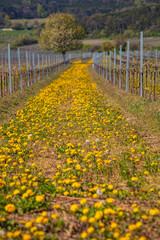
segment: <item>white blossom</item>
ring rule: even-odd
[[[31,138],[32,136],[32,134],[30,134],[29,133],[28,138]]]
[[[102,193],[101,189],[97,189],[96,194],[97,192],[98,196],[102,196],[103,195],[103,191]]]
[[[5,232],[2,228],[0,231],[0,236],[4,236],[5,234]]]

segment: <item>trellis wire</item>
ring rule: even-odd
[[[107,51],[104,55],[104,53],[93,53],[93,65],[95,70],[99,73],[103,72],[103,76],[105,76],[105,79],[108,80],[115,85],[118,85],[119,88],[122,88],[129,92],[137,94],[141,97],[149,98],[147,99],[156,101],[155,100],[160,97],[160,79],[159,58],[160,54],[157,50],[153,51],[143,51],[143,31],[140,34],[140,51],[130,51],[130,44],[128,40],[127,45],[127,52],[122,51],[122,46],[120,46],[119,50],[109,51],[109,56]],[[107,77],[109,73],[109,78]]]
[[[74,52],[66,53],[65,57],[61,54],[56,54],[52,52],[32,52],[27,51],[25,52],[19,49],[19,47],[17,51],[11,49],[8,43],[8,51],[6,50],[0,49],[0,97],[4,97],[6,95],[11,94],[17,90],[21,90],[25,87],[29,87],[37,81],[41,80],[43,78],[47,77],[54,72],[58,70],[61,66],[65,65],[74,60],[91,58],[92,54],[89,52]]]

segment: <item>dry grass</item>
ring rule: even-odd
[[[84,40],[81,42],[85,45],[98,46],[99,46],[106,42],[106,40],[104,39],[87,39],[89,40]]]
[[[147,49],[148,49],[159,46],[160,44],[160,38],[159,37],[155,38],[151,37],[147,37],[145,38],[144,39],[144,48]],[[132,45],[132,43],[136,44],[140,44],[140,40],[138,39],[131,39],[130,41]]]
[[[93,79],[98,85],[105,95],[106,94],[109,101],[112,105],[116,106],[121,109],[130,124],[134,125],[137,127],[140,134],[145,141],[149,144],[151,148],[152,148],[156,150],[157,148],[159,153],[160,151],[160,100],[155,101],[157,102],[152,102],[148,100],[142,98],[136,95],[127,92],[115,86],[111,83],[105,79],[92,69],[91,65],[88,70],[89,74],[91,75]]]

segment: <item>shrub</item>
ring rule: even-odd
[[[103,43],[99,50],[99,51],[104,52],[112,51],[115,47],[115,45],[110,41],[105,41],[107,42]]]
[[[88,51],[92,49],[93,46],[86,44],[88,45],[83,45],[82,48],[82,50],[88,50]]]
[[[124,33],[124,37],[127,38],[133,38],[135,36],[135,32],[132,30],[125,30]]]
[[[121,36],[122,37],[118,37],[114,40],[115,46],[118,50],[120,46],[121,44],[122,46],[122,50],[125,51],[126,49],[127,44],[126,39],[125,37]]]
[[[12,24],[12,28],[16,30],[20,30],[24,29],[24,27],[20,22],[16,22]]]
[[[29,45],[38,43],[37,39],[29,36],[27,35],[28,36],[23,36],[13,42],[13,47],[17,47]]]

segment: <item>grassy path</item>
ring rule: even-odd
[[[0,126],[4,125],[4,124],[9,122],[15,116],[17,111],[19,111],[24,108],[25,103],[27,102],[28,98],[33,97],[40,92],[41,89],[44,88],[50,84],[54,80],[58,78],[60,74],[61,74],[68,69],[71,65],[68,65],[64,67],[61,67],[55,72],[51,75],[45,78],[40,81],[38,81],[29,87],[26,87],[22,89],[24,90],[19,90],[15,92],[14,91],[11,95],[7,95],[2,98],[0,98]]]
[[[30,98],[23,110],[19,111],[14,119],[0,128],[0,235],[0,239],[21,239],[25,240],[36,239],[62,239],[123,240],[158,240],[160,235],[159,225],[160,221],[159,199],[160,195],[159,179],[160,167],[159,161],[160,157],[156,151],[150,148],[148,144],[140,135],[138,126],[130,124],[119,108],[111,105],[107,98],[93,81],[87,70],[89,64],[83,64],[77,61],[74,65],[35,97]]]

